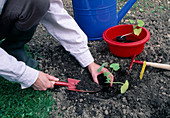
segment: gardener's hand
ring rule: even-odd
[[[47,90],[48,88],[52,88],[50,89],[54,88],[54,86],[52,82],[49,81],[58,81],[59,79],[54,77],[54,76],[49,75],[44,73],[40,71],[39,74],[39,75],[36,81],[32,86],[34,90],[41,90],[39,91],[44,90],[44,91]]]
[[[97,76],[101,74],[104,74],[105,72],[109,72],[108,69],[104,68],[100,71],[102,72],[97,72],[97,71],[101,66],[93,62],[94,63],[91,63],[88,67],[89,70],[93,78],[94,82],[97,82],[95,83],[99,84]],[[111,73],[110,77],[111,76],[110,78],[111,80],[110,86],[112,86],[113,82],[112,84],[114,77]]]

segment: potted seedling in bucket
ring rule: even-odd
[[[143,27],[144,23],[142,20],[137,20],[137,25],[133,25],[133,32],[132,32],[119,36],[116,37],[116,41],[125,43],[132,42],[134,41],[131,40],[127,40],[127,36],[133,34],[137,36],[139,36],[140,32],[141,34],[142,28],[140,27]],[[135,20],[133,20],[129,19],[130,24],[134,24],[135,22]]]
[[[108,45],[110,51],[115,55],[119,57],[133,57],[134,55],[138,55],[143,51],[145,43],[149,40],[150,36],[150,32],[145,28],[143,27],[144,23],[142,20],[136,20],[138,21],[130,20],[129,19],[130,23],[131,24],[127,24],[119,25],[111,27],[104,31],[103,35],[103,39],[105,40]],[[134,25],[135,24],[137,25]]]
[[[111,82],[111,78],[110,80],[111,74],[112,73],[114,72],[112,71],[117,71],[121,68],[120,67],[118,63],[113,63],[110,65],[110,69],[111,67],[112,69],[111,73],[110,72],[104,72],[104,76],[106,77],[106,82],[105,83],[121,84],[121,88],[120,92],[123,93],[125,93],[127,90],[129,86],[129,83],[127,79],[125,82],[126,83],[120,82]],[[96,71],[100,72],[101,72],[101,71],[107,63],[103,63],[99,69]]]

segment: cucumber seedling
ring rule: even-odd
[[[126,83],[120,82],[111,82],[111,77],[110,79],[111,75],[112,72],[113,74],[113,71],[117,71],[121,68],[120,67],[118,63],[113,63],[110,65],[110,69],[111,67],[112,69],[111,73],[109,72],[104,72],[104,76],[107,78],[105,83],[121,84],[122,84],[121,89],[121,93],[125,93],[127,90],[129,86],[129,83],[127,79],[125,82]],[[103,63],[99,69],[96,71],[100,72],[101,72],[101,71],[107,63],[105,63],[107,62]]]

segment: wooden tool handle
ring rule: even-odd
[[[166,64],[155,63],[151,62],[146,62],[146,65],[149,66],[153,67],[158,68],[169,70],[170,70],[170,65]]]

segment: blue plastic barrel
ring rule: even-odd
[[[84,31],[88,38],[88,40],[96,40],[103,39],[102,35],[105,30],[113,26],[117,25],[117,5],[116,0],[72,0],[74,14],[74,18],[82,30]]]

